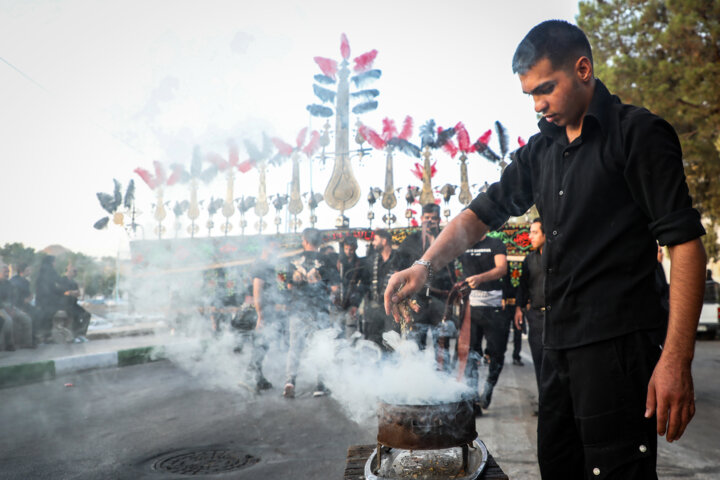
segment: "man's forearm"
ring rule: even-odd
[[[697,239],[692,241],[670,247],[671,266],[670,275],[670,304],[668,328],[663,354],[672,356],[682,360],[691,361],[694,354],[694,346],[696,331],[704,294],[704,276],[706,265],[706,255],[701,240]]]
[[[459,256],[480,239],[484,233],[488,232],[488,228],[471,210],[463,210],[460,214],[453,219],[445,228],[424,254],[421,259],[431,261],[434,270],[437,271]]]

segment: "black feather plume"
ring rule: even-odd
[[[403,153],[409,156],[420,158],[421,151],[419,147],[405,140],[397,138],[391,138],[387,143],[393,147],[397,149]]]
[[[478,150],[478,154],[479,153],[484,157],[490,161],[494,163],[498,163],[500,162],[502,158],[489,147],[486,146],[483,150]]]
[[[112,214],[115,212],[114,207],[114,196],[103,192],[99,192],[96,194],[102,208],[109,213]]]
[[[370,89],[366,90],[355,92],[350,95],[353,99],[368,100],[375,98],[379,95],[379,90],[375,89]]]
[[[306,108],[312,116],[321,117],[329,117],[333,115],[333,111],[330,107],[314,104],[312,105],[308,105]]]
[[[124,207],[130,209],[134,200],[134,192],[135,188],[134,179],[131,179],[128,184],[128,186],[125,193],[124,200]]]
[[[122,203],[122,198],[121,185],[119,181],[115,179],[113,179],[114,184],[113,203],[113,212],[117,210],[117,209]]]
[[[441,148],[446,143],[455,135],[455,131],[454,127],[452,127],[442,131],[442,132],[438,133],[437,138],[435,145],[431,148]]]
[[[108,224],[109,222],[109,217],[105,217],[93,223],[93,228],[100,230],[104,229]]]
[[[351,81],[354,83],[357,88],[361,88],[372,81],[380,78],[381,74],[381,70],[375,69],[359,74],[351,77]]]
[[[433,119],[426,121],[426,123],[420,127],[419,132],[421,139],[421,148],[435,144],[436,132],[436,125]]]
[[[505,158],[507,154],[509,147],[509,140],[506,128],[498,121],[496,121],[495,125],[498,136],[498,142],[499,140],[501,158]]]
[[[322,74],[317,74],[313,77],[315,81],[319,83],[328,85],[337,83],[336,82],[333,78]]]
[[[313,92],[322,102],[327,103],[333,103],[336,95],[334,91],[321,87],[317,85],[313,84]]]
[[[353,106],[352,112],[355,114],[361,114],[366,112],[371,111],[376,109],[378,105],[378,101],[371,101],[359,104],[354,107]]]

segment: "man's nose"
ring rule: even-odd
[[[547,101],[542,98],[542,97],[537,96],[533,98],[534,102],[534,108],[537,113],[542,113],[547,110]]]

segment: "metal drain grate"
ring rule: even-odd
[[[187,475],[198,475],[217,474],[229,472],[237,470],[254,465],[260,461],[260,459],[251,455],[242,452],[227,450],[203,450],[199,451],[192,451],[172,454],[157,461],[152,465],[155,470],[176,474]]]

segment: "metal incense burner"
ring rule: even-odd
[[[372,453],[365,466],[365,477],[369,480],[416,479],[439,479],[474,480],[481,474],[487,464],[488,454],[484,444],[478,440],[472,402],[468,400],[458,402],[422,405],[402,405],[380,402],[378,410],[378,424],[377,449]]]

